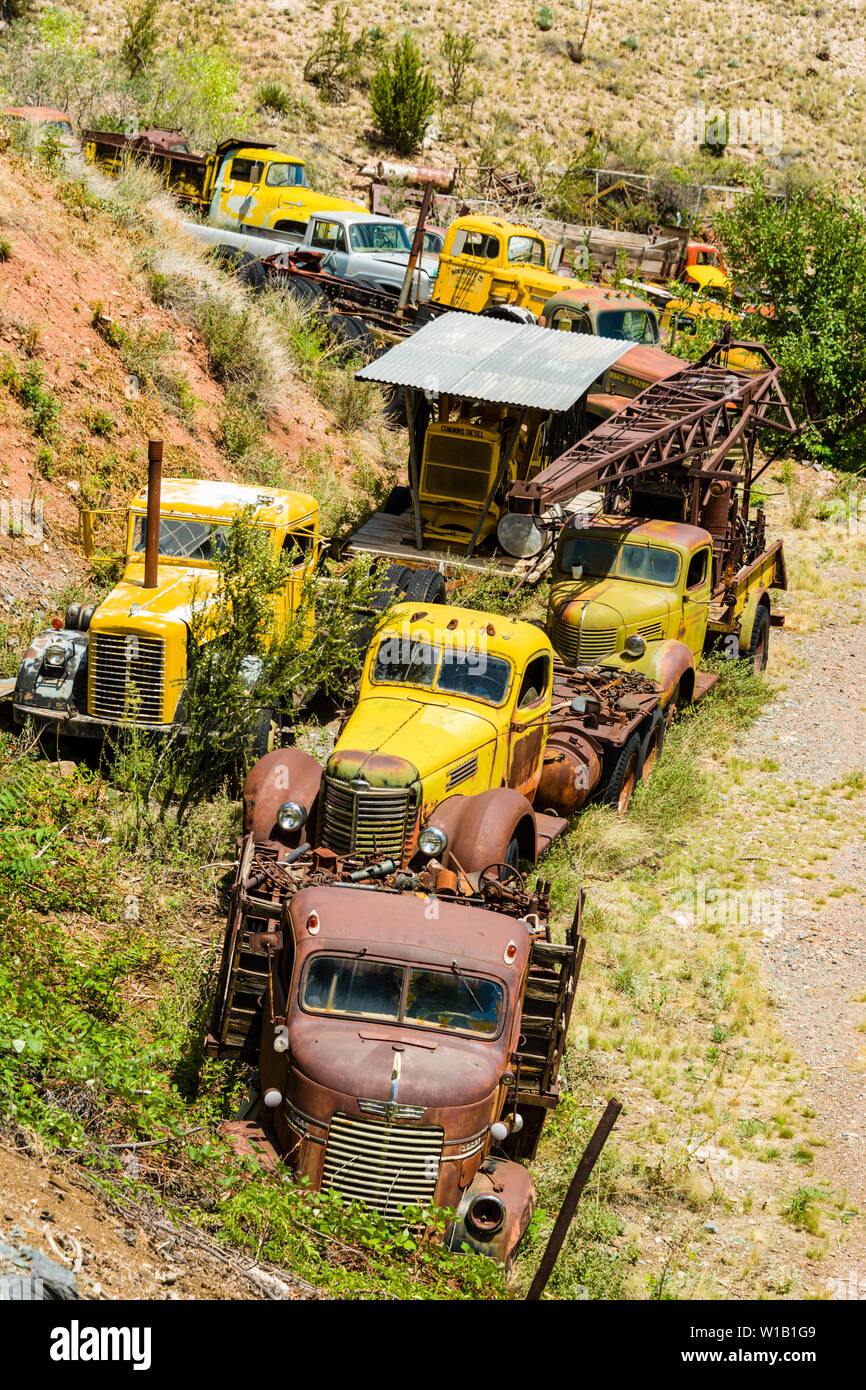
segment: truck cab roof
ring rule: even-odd
[[[233,520],[245,507],[253,507],[257,524],[275,527],[290,526],[318,512],[318,503],[312,495],[280,489],[271,489],[212,480],[163,479],[161,488],[160,513],[166,516],[192,516],[224,523]],[[131,504],[131,511],[146,513],[148,492],[145,487],[134,497]]]
[[[711,540],[710,533],[702,528],[683,523],[649,518],[614,516],[597,516],[590,521],[578,516],[566,521],[563,531],[572,534],[590,532],[607,536],[614,540],[628,539],[632,543],[660,544],[680,550],[684,555],[689,554]]]
[[[491,656],[503,658],[519,665],[521,661],[550,645],[543,630],[532,623],[489,612],[454,607],[448,604],[402,603],[394,607],[390,621],[380,633],[380,637],[396,629],[398,633],[407,632],[411,640],[426,638],[432,645],[450,642],[456,647],[462,642],[468,647],[474,640]]]
[[[427,897],[338,884],[304,887],[291,901],[290,911],[295,935],[300,945],[308,942],[311,950],[348,950],[365,947],[370,954],[383,954],[412,963],[450,966],[455,959],[459,968],[483,970],[518,988],[532,944],[526,922],[485,908],[436,899],[437,916],[430,919],[426,914],[431,900]],[[309,933],[308,924],[313,913],[317,921],[315,934]]]

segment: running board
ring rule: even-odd
[[[220,1131],[238,1157],[250,1157],[257,1161],[266,1172],[278,1172],[282,1167],[280,1157],[273,1143],[260,1123],[254,1120],[237,1120],[224,1122],[220,1127]]]
[[[538,851],[538,857],[545,853],[555,839],[561,834],[568,824],[566,819],[548,813],[536,812],[535,817],[537,831]]]
[[[694,690],[692,698],[694,703],[699,700],[716,684],[720,676],[716,673],[699,672],[696,676]]]

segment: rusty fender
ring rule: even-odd
[[[750,595],[742,614],[739,627],[738,640],[741,655],[748,650],[752,639],[755,620],[760,607],[765,607],[769,615],[771,611],[771,605],[770,596],[766,588],[756,588]]]
[[[517,835],[521,858],[537,862],[537,832],[533,807],[524,795],[510,788],[496,788],[473,796],[455,795],[440,803],[426,824],[443,830],[448,838],[448,847],[441,857],[444,868],[461,868],[467,873],[477,873],[492,864],[503,862],[512,836]]]
[[[453,1221],[446,1231],[445,1242],[448,1249],[459,1252],[465,1244],[474,1253],[491,1258],[509,1267],[535,1209],[535,1192],[531,1177],[524,1167],[510,1159],[488,1157],[481,1165],[472,1183],[464,1192]]]
[[[602,754],[586,735],[555,729],[549,736],[545,749],[541,776],[535,795],[535,801],[540,809],[568,818],[582,807],[599,782],[602,770]]]
[[[637,672],[657,682],[661,688],[661,706],[666,709],[676,685],[682,680],[682,694],[686,700],[690,699],[694,687],[695,671],[695,660],[691,650],[683,643],[673,638],[649,643],[643,657],[632,659],[624,655],[604,659],[600,664],[603,668]]]
[[[274,750],[258,761],[249,772],[243,786],[243,834],[252,834],[257,843],[273,840],[294,846],[307,837],[314,820],[323,771],[322,767],[312,756],[297,748]],[[282,830],[276,823],[277,810],[289,800],[303,805],[307,812],[307,823],[298,831],[291,833]]]

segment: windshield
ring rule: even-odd
[[[697,251],[695,259],[695,264],[705,266],[713,266],[718,267],[720,264],[720,259],[717,252],[710,250]]]
[[[306,182],[303,165],[294,163],[282,162],[270,164],[267,170],[265,180],[266,185],[273,187],[283,187],[306,186]]]
[[[598,314],[598,332],[600,336],[637,343],[654,344],[658,342],[659,336],[656,315],[648,310],[605,310]]]
[[[377,683],[403,683],[451,694],[465,696],[498,706],[504,700],[511,676],[511,665],[507,660],[489,655],[484,648],[467,644],[465,648],[442,650],[424,636],[413,639],[394,636],[384,638],[376,652],[371,679]]]
[[[301,988],[301,1002],[304,1009],[314,1013],[365,1018],[374,1021],[394,1021],[443,1031],[493,1036],[498,1033],[504,1005],[504,989],[497,981],[460,972],[416,967],[355,957],[316,954],[308,964]]]
[[[545,244],[540,240],[526,236],[511,236],[508,241],[508,249],[507,258],[510,263],[516,263],[531,264],[542,268],[546,266]]]
[[[673,550],[627,542],[620,547],[616,541],[583,536],[571,536],[566,539],[561,553],[560,568],[568,574],[577,566],[582,566],[584,575],[598,577],[613,575],[622,578],[641,580],[667,585],[675,584],[679,570],[679,555]]]
[[[161,517],[159,531],[159,555],[165,557],[210,560],[225,555],[229,526],[170,517]],[[146,545],[147,517],[137,516],[134,523],[132,550],[136,553],[143,553]]]
[[[400,224],[384,221],[373,223],[360,223],[351,225],[349,229],[349,239],[353,251],[383,252],[394,251],[411,251],[411,244],[406,229]]]

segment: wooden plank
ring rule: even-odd
[[[570,945],[562,945],[555,943],[535,940],[532,944],[531,953],[531,963],[546,966],[557,966],[572,959],[574,955],[574,947]]]

